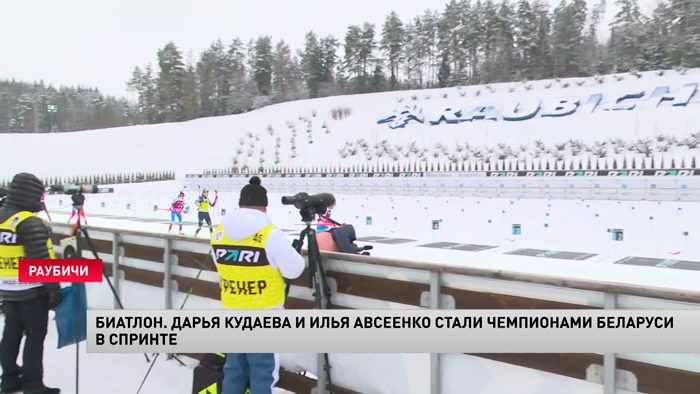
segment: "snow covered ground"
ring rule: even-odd
[[[89,354],[85,352],[85,342],[80,343],[78,356],[79,368],[79,386],[76,392],[76,346],[70,346],[57,350],[58,335],[54,321],[49,321],[49,332],[45,341],[44,380],[48,386],[61,388],[63,394],[125,394],[136,393],[148,369],[149,365],[142,354],[113,354],[93,353]],[[162,354],[154,365],[141,391],[142,393],[165,394],[191,394],[193,370],[198,362],[185,356],[180,359],[187,365],[183,367],[174,360],[167,361]],[[275,394],[290,394],[292,393],[278,388]],[[4,324],[4,316],[0,314],[0,324]],[[52,311],[50,319],[54,319]],[[21,352],[19,358],[21,364]],[[152,361],[153,356],[149,355]]]
[[[79,393],[117,394],[136,393],[149,366],[142,354],[86,354],[84,341],[80,344],[79,365]],[[76,346],[70,346],[57,350],[58,335],[54,321],[50,320],[49,325],[49,331],[45,343],[44,372],[44,381],[48,386],[61,388],[62,392],[66,394],[76,393],[75,367],[76,355]],[[174,361],[166,361],[164,357],[156,362],[142,391],[146,393],[192,394],[192,366],[188,368],[181,366]],[[188,363],[196,365],[191,359],[183,359]],[[4,316],[0,314],[0,320],[4,325]],[[53,311],[50,318],[53,319]],[[21,353],[19,359],[21,365]]]
[[[505,252],[525,247],[529,248],[594,253],[620,257],[633,256],[690,260],[700,260],[700,227],[694,218],[700,215],[700,205],[696,202],[668,201],[614,201],[596,200],[489,198],[367,195],[336,194],[337,206],[333,213],[334,220],[355,225],[359,238],[374,236],[410,239],[407,248],[421,241],[467,243],[494,246],[495,250],[478,252],[483,255]],[[144,184],[115,185],[115,194],[88,195],[85,208],[89,223],[98,226],[131,229],[135,227],[143,231],[166,232],[171,214],[153,207],[166,208],[182,187],[178,180]],[[297,209],[279,204],[281,194],[269,193],[269,214],[274,224],[286,229],[302,229]],[[49,195],[46,200],[53,219],[66,222],[70,211],[69,196]],[[237,207],[239,189],[220,191],[218,206],[213,216],[214,223],[220,219],[222,209],[230,211]],[[196,208],[193,203],[198,191],[186,191],[186,199],[192,211],[184,216],[186,234],[192,236],[196,227]],[[609,229],[623,229],[624,241],[613,241]],[[513,235],[513,225],[520,225],[521,234]],[[200,237],[207,236],[208,230],[204,229]],[[438,221],[438,229],[433,228],[433,221]]]

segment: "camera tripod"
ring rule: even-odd
[[[87,230],[81,224],[82,206],[79,207],[78,214],[78,221],[73,225],[71,235],[75,237],[76,247],[75,256],[61,256],[65,259],[70,258],[82,259],[83,243],[81,237],[83,237],[85,242],[95,259],[100,259],[89,235]],[[80,327],[79,323],[81,319],[80,296],[83,283],[74,283],[71,285],[79,288],[76,294],[76,314],[75,318],[76,326],[75,334],[76,348],[76,369],[75,380],[76,384],[75,393],[79,394],[79,354],[80,332]],[[125,309],[116,290],[113,285],[103,265],[102,270],[103,276],[109,287],[120,309]],[[147,362],[150,362],[150,358],[144,353]],[[118,273],[113,272],[113,276]]]
[[[310,208],[299,210],[303,221],[306,225],[305,229],[301,231],[299,238],[292,244],[299,254],[306,238],[308,245],[308,263],[312,284],[317,309],[327,309],[331,302],[331,289],[328,283],[325,269],[322,263],[322,260],[316,236],[316,230],[311,225],[315,217],[314,211]],[[318,354],[318,365],[323,367],[318,370],[316,394],[333,394],[329,358],[327,353]],[[287,293],[289,290],[289,286],[287,286]]]

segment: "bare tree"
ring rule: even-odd
[[[608,146],[606,142],[595,142],[591,150],[591,153],[599,158],[603,158],[607,157],[608,153]]]
[[[562,150],[556,150],[552,152],[552,155],[556,162],[557,161],[563,161],[565,156],[564,151]]]
[[[691,133],[690,136],[682,140],[682,144],[686,146],[690,149],[697,149],[697,148],[700,144],[700,132],[696,133]]]
[[[534,148],[531,154],[534,158],[540,158],[544,156],[548,151],[547,147],[543,141],[541,140],[535,140],[534,143]]]
[[[568,142],[569,148],[570,146],[572,156],[578,156],[586,149],[585,145],[582,141],[570,139]]]
[[[664,153],[669,151],[671,147],[671,145],[668,141],[664,140],[663,142],[656,145],[656,148],[657,152]]]
[[[499,160],[505,160],[509,158],[514,156],[513,152],[510,146],[504,145],[506,144],[500,144],[499,142],[498,147],[497,156]]]
[[[640,154],[642,154],[646,157],[651,157],[654,151],[652,147],[652,140],[650,139],[641,139],[637,141],[636,142],[633,146],[634,151]]]

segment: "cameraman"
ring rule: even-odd
[[[329,230],[317,233],[317,238],[319,250],[333,252],[354,254],[369,255],[370,253],[365,251],[373,249],[373,247],[369,245],[363,247],[359,247],[354,244],[356,237],[355,228],[351,225],[341,225],[343,226],[332,228]]]
[[[267,191],[261,184],[260,178],[254,176],[240,192],[239,209],[223,217],[222,221],[212,233],[212,254],[220,276],[221,298],[224,307],[234,309],[284,309],[286,283],[284,278],[295,279],[303,273],[306,265],[304,258],[292,247],[281,230],[272,225],[266,213],[268,204]],[[244,394],[248,381],[251,394],[271,394],[279,376],[279,358],[277,354],[259,353],[244,354],[240,353],[227,353],[223,370],[224,376],[222,394]],[[243,256],[243,252],[254,252],[254,257],[249,257],[247,262],[231,256]]]
[[[0,209],[0,246],[0,295],[5,322],[0,348],[0,365],[2,369],[0,392],[7,393],[22,391],[26,394],[58,394],[61,390],[44,386],[43,381],[43,358],[44,342],[48,328],[49,310],[54,309],[62,300],[62,291],[59,283],[19,283],[18,278],[18,259],[55,259],[53,248],[50,238],[50,230],[35,213],[42,209],[41,198],[44,192],[44,185],[36,176],[26,173],[19,173],[13,178],[3,205]],[[23,353],[23,364],[21,368],[16,364],[22,337],[26,336]]]

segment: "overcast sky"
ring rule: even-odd
[[[190,49],[196,55],[220,37],[226,44],[237,35],[245,41],[263,34],[272,35],[276,41],[282,37],[295,49],[302,47],[304,33],[311,29],[322,35],[330,34],[342,39],[348,25],[368,21],[380,25],[391,11],[396,11],[404,21],[420,13],[427,8],[442,9],[449,0],[150,0],[0,0],[0,79],[40,80],[57,85],[81,85],[97,87],[103,92],[118,95],[126,95],[125,83],[136,65],[144,66],[149,62],[155,62],[155,51],[169,41],[175,42],[186,54]],[[608,0],[607,23],[615,13],[614,0]],[[644,10],[649,9],[657,0],[641,0]],[[550,0],[551,5],[559,0]]]

